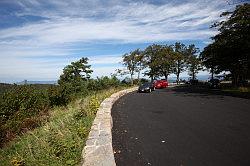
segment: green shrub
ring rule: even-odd
[[[48,95],[51,107],[52,106],[56,105],[55,106],[65,105],[69,102],[70,98],[69,100],[69,95],[67,94],[66,87],[58,86],[52,86],[48,88]]]
[[[70,102],[80,97],[81,98],[100,90],[106,90],[112,87],[117,87],[121,85],[120,81],[115,77],[110,77],[101,77],[101,78],[85,80],[81,80],[68,82],[64,82],[59,85],[13,85],[13,87],[0,96],[0,142],[1,140],[0,146],[24,132],[29,130],[35,128],[45,121],[49,116],[48,109],[54,106],[66,106]],[[83,110],[75,115],[75,118],[80,118],[88,116],[94,116],[100,104],[96,98],[92,98],[88,104],[90,106],[88,110]]]
[[[38,90],[30,86],[24,85],[26,86],[17,86],[0,96],[0,122],[1,126],[0,127],[1,137],[0,139],[2,143],[9,139],[12,139],[15,135],[19,134],[24,131],[38,126],[40,122],[41,118],[36,118],[37,116],[42,117],[46,116],[39,116],[46,114],[49,107],[49,100],[48,96],[45,91]]]
[[[106,89],[112,87],[116,87],[120,86],[120,81],[115,77],[114,76],[110,78],[106,76],[105,77],[101,77],[94,80],[94,79],[88,81],[88,86],[87,86],[89,90],[96,90],[94,91]]]

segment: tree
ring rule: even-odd
[[[147,73],[146,71],[146,75],[150,76],[151,80],[155,79],[155,78],[160,76],[164,76],[167,81],[169,75],[173,72],[174,64],[174,52],[172,47],[167,45],[160,45],[154,44],[147,47],[144,52],[144,65],[149,68],[149,71]]]
[[[145,68],[149,68],[149,70],[145,72],[145,75],[148,75],[151,79],[152,82],[154,78],[158,76],[158,69],[156,61],[157,57],[157,56],[160,52],[161,45],[154,44],[149,46],[144,50],[143,54],[144,56],[144,60],[143,64]]]
[[[138,78],[137,78],[139,82],[140,80],[140,75],[141,71],[145,68],[143,64],[144,62],[144,58],[143,51],[139,50],[141,49],[137,49],[133,52],[135,53],[136,65],[136,70],[138,74]]]
[[[214,52],[215,48],[213,47],[216,47],[212,44],[210,44],[206,47],[205,47],[203,51],[201,52],[200,57],[203,65],[210,71],[211,75],[211,79],[214,79],[214,74],[218,74],[222,71],[219,68],[218,64],[220,63],[216,58],[216,53]]]
[[[244,4],[236,7],[236,9],[232,12],[225,12],[221,14],[221,17],[227,17],[226,20],[216,23],[212,27],[218,28],[219,32],[220,33],[211,38],[215,41],[211,45],[207,46],[202,53],[203,58],[205,61],[205,63],[213,62],[212,67],[216,66],[216,72],[229,71],[232,76],[232,81],[233,85],[238,86],[240,81],[245,79],[250,78],[250,59],[249,55],[250,51],[250,4]]]
[[[133,86],[133,76],[135,73],[137,69],[137,62],[138,64],[136,56],[138,55],[138,50],[134,50],[136,51],[133,51],[129,53],[124,54],[123,57],[123,65],[126,66],[127,69],[130,75],[131,83]]]
[[[186,51],[188,59],[187,60],[187,67],[189,71],[189,75],[191,76],[193,80],[196,79],[196,75],[198,72],[198,71],[202,69],[201,62],[199,58],[198,58],[196,54],[199,52],[198,48],[196,48],[194,44],[190,45],[189,45]]]
[[[174,46],[175,56],[175,66],[174,73],[176,74],[177,78],[177,84],[179,84],[179,77],[181,72],[183,72],[186,66],[186,47],[185,45],[178,42],[176,42]]]
[[[175,54],[173,50],[172,46],[165,45],[160,47],[159,53],[156,59],[156,63],[159,75],[160,76],[164,76],[166,80],[168,80],[168,76],[172,73],[174,72],[175,64]]]
[[[90,77],[90,75],[93,71],[90,69],[91,65],[87,65],[88,63],[88,58],[87,58],[84,57],[79,60],[75,62],[71,62],[71,64],[66,66],[63,70],[63,74],[61,76],[60,74],[60,79],[58,81],[59,84],[68,83],[75,83],[88,80]]]

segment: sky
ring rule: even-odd
[[[35,80],[40,81],[57,80],[65,66],[83,57],[88,57],[93,71],[92,77],[108,76],[116,71],[114,70],[122,67],[122,55],[133,50],[138,48],[143,49],[152,43],[167,44],[173,44],[178,41],[187,45],[194,44],[201,50],[211,42],[211,37],[217,33],[217,30],[209,28],[211,24],[222,19],[219,17],[222,12],[234,9],[235,5],[240,3],[240,1],[234,0],[140,0],[135,1],[129,0],[47,0],[0,0],[0,82],[5,82],[12,83],[24,80]],[[187,75],[184,72],[182,76]]]

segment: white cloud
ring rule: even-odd
[[[61,10],[46,10],[41,13],[29,9],[30,14],[37,14],[43,17],[49,17],[49,20],[43,22],[28,24],[21,27],[12,28],[0,31],[0,40],[15,40],[27,42],[27,38],[35,44],[47,45],[82,41],[87,42],[98,40],[117,40],[123,42],[147,42],[168,40],[203,39],[209,38],[214,32],[210,29],[208,27],[212,22],[217,20],[222,9],[218,10],[216,6],[212,6],[205,3],[191,2],[176,6],[172,4],[166,4],[161,6],[144,3],[132,3],[122,6],[119,5],[108,8],[103,8],[99,9],[100,4],[97,5],[96,13],[103,13],[102,19],[88,17],[87,14],[94,15],[89,9],[87,12],[81,12],[81,10],[85,11],[86,9],[80,1],[73,1],[71,5],[67,6],[69,3],[57,1],[52,1],[56,8],[57,9],[65,8],[65,12],[63,14]],[[36,7],[39,6],[38,1],[33,1],[24,1],[26,5],[31,4]],[[205,26],[207,27],[200,30],[200,26]],[[75,8],[78,3],[80,5],[75,9]],[[45,15],[43,12],[50,13]],[[194,35],[194,31],[198,35]]]
[[[103,55],[105,56],[101,55],[103,56],[93,56],[89,57],[89,63],[92,64],[96,65],[101,64],[117,64],[115,65],[121,64],[119,63],[123,60],[122,59],[121,55]]]
[[[1,50],[0,59],[0,79],[6,77],[10,73],[20,76],[24,77],[41,78],[58,78],[59,74],[62,69],[61,67],[76,59],[70,56],[75,53],[75,48],[71,49],[70,45],[79,42],[95,45],[96,41],[100,42],[123,43],[140,43],[166,41],[195,40],[202,40],[206,41],[217,32],[208,28],[211,23],[220,19],[219,14],[227,9],[226,2],[220,0],[208,1],[201,1],[197,0],[176,4],[172,2],[164,4],[152,4],[145,2],[140,2],[136,3],[129,0],[125,1],[113,0],[109,1],[91,0],[74,0],[70,1],[52,0],[46,3],[38,0],[17,0],[9,3],[16,3],[24,10],[14,13],[18,16],[33,15],[48,18],[44,21],[34,22],[15,27],[0,30],[0,46]],[[96,56],[89,55],[90,63],[96,67],[95,75],[106,75],[112,72],[115,67],[122,59],[118,55]],[[47,61],[35,58],[42,57],[48,56]],[[49,56],[58,57],[56,62],[52,59]],[[104,64],[111,66],[109,67],[97,67]],[[30,56],[30,59],[24,59]]]

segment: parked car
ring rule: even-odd
[[[150,82],[145,82],[147,83],[143,83],[143,84],[139,86],[138,91],[139,92],[148,92],[149,93],[155,90],[155,88],[154,84]]]
[[[168,82],[165,80],[156,80],[155,82],[154,80],[154,85],[156,89],[159,89],[168,87]]]
[[[219,88],[220,86],[220,80],[218,79],[210,79],[208,82],[209,87],[214,88]]]

